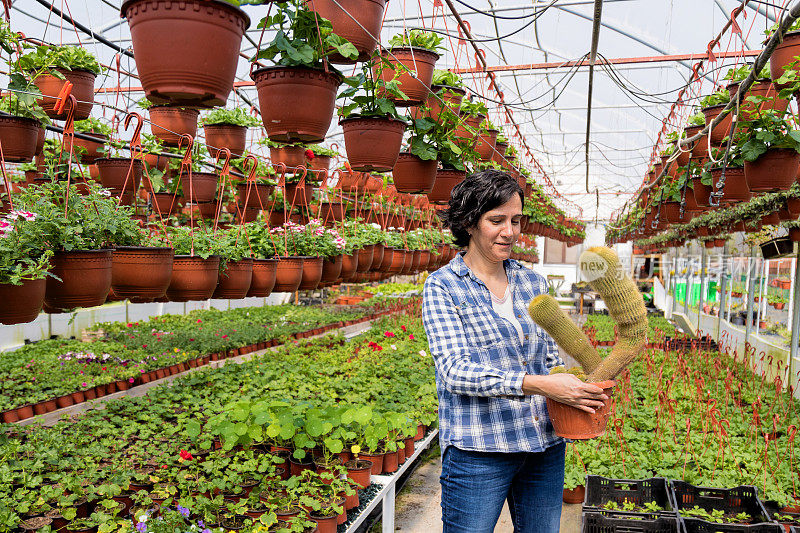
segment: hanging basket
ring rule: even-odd
[[[117,247],[112,254],[112,278],[111,287],[115,295],[121,299],[128,299],[134,303],[140,303],[151,302],[158,298],[164,297],[171,280],[174,253],[172,248],[166,247]]]
[[[340,276],[342,271],[343,259],[343,255],[339,255],[331,257],[326,257],[323,262],[323,267],[321,279],[321,283],[331,283],[337,280]]]
[[[216,255],[209,256],[206,260],[198,256],[179,255],[174,257],[173,269],[170,282],[166,294],[170,301],[177,302],[211,299],[218,282],[219,272],[220,256]]]
[[[240,9],[228,3],[211,0],[186,0],[181,2],[157,0],[126,0],[121,6],[121,14],[128,20],[138,75],[148,100],[155,104],[170,104],[191,107],[207,107],[224,106],[232,89],[238,63],[242,37],[250,22],[249,17]]]
[[[313,290],[317,288],[321,280],[323,272],[323,257],[311,257],[307,256],[303,258],[302,278],[298,290]]]
[[[185,108],[177,106],[165,105],[163,106],[153,106],[148,109],[150,120],[150,128],[153,135],[165,145],[175,147],[179,145],[181,140],[181,135],[189,135],[194,138],[197,133],[197,122],[200,112],[196,109]]]
[[[58,68],[55,69],[63,78],[48,74],[39,75],[34,79],[34,83],[44,96],[36,101],[51,119],[64,120],[68,117],[66,109],[59,114],[55,110],[59,95],[67,81],[72,84],[71,95],[75,96],[77,103],[74,113],[74,120],[83,120],[89,118],[93,107],[94,95],[94,86],[96,75],[92,72],[81,70],[70,70]]]
[[[366,61],[371,57],[377,46],[376,38],[379,38],[386,0],[305,0],[306,6],[330,21],[333,27],[333,33],[345,39],[355,46],[359,54],[356,60],[345,58],[335,52],[327,58],[334,64],[351,64]]]
[[[431,92],[427,97],[422,106],[410,108],[411,117],[415,119],[424,118],[429,118],[434,121],[438,122],[442,113],[446,109],[454,115],[458,114],[461,102],[466,94],[465,89],[457,87],[438,85],[431,85]]]
[[[785,72],[784,67],[791,64],[800,53],[800,31],[790,31],[785,34],[782,40],[777,46],[770,57],[770,75],[773,82],[779,91],[789,85],[781,85],[776,82],[781,78]]]
[[[151,211],[155,214],[160,214],[161,216],[168,217],[178,211],[179,205],[179,198],[176,194],[167,192],[159,192],[157,193],[150,193],[151,203]]]
[[[22,117],[10,116],[0,116],[0,144],[2,145],[3,159],[7,162],[12,162],[16,163],[29,162],[33,159],[36,151],[38,135],[41,129],[40,124],[37,120]]]
[[[296,167],[304,166],[306,162],[305,153],[305,149],[303,145],[282,145],[270,147],[270,158],[273,168],[280,173],[283,169],[281,164],[286,167],[286,173],[292,173],[296,172]]]
[[[139,187],[143,172],[143,164],[141,160],[135,160],[128,158],[100,158],[95,161],[99,174],[99,180],[104,187],[110,189],[112,195],[118,197],[125,192],[134,193]]]
[[[496,141],[499,131],[494,129],[488,129],[488,130],[480,134],[476,145],[476,149],[482,161],[490,161],[496,145]]]
[[[397,106],[412,106],[422,103],[429,95],[435,64],[439,58],[438,54],[428,49],[416,47],[394,47],[389,50],[382,51],[380,55],[382,60],[390,63],[392,67],[387,66],[381,62],[376,62],[373,66],[373,75],[386,83],[395,80],[399,82],[400,88],[408,100],[391,98]],[[401,67],[397,67],[398,63]]]
[[[753,196],[748,186],[745,176],[745,172],[743,167],[727,167],[725,170],[725,183],[722,196],[720,203],[727,206],[737,203],[746,202],[750,200]],[[714,184],[714,190],[718,191],[723,168],[718,167],[711,170],[712,180]]]
[[[732,124],[732,114],[728,112],[719,124],[710,131],[712,145],[719,146],[723,141],[725,137],[729,134]],[[718,104],[720,105],[711,106],[704,108],[701,110],[705,116],[706,124],[709,125],[720,113],[726,106],[728,104]]]
[[[452,169],[438,169],[435,182],[431,192],[426,194],[430,202],[440,202],[445,203],[449,200],[453,188],[464,180],[466,176],[466,172]]]
[[[0,324],[8,325],[31,322],[36,319],[41,312],[45,296],[46,280],[44,279],[24,280],[21,285],[5,284],[0,284],[0,300],[3,304],[0,308]]]
[[[91,307],[102,305],[105,301],[110,289],[112,280],[112,252],[109,248],[101,250],[71,251],[57,251],[52,258],[50,272],[54,277],[47,277],[44,303],[49,312],[63,312],[80,307]]]
[[[215,173],[197,172],[192,172],[190,179],[190,174],[186,173],[180,175],[180,180],[184,198],[193,203],[206,202],[212,202],[216,197],[219,176]]]
[[[240,125],[219,123],[221,124],[207,124],[203,126],[204,133],[210,156],[216,158],[221,153],[221,149],[226,148],[230,150],[232,157],[241,157],[245,150],[247,131],[247,127]]]
[[[404,121],[392,118],[370,117],[355,117],[342,120],[338,123],[342,126],[347,157],[353,170],[362,171],[387,172],[392,170],[398,158],[406,125]]]
[[[356,273],[358,268],[358,251],[356,251],[350,255],[343,255],[342,260],[342,268],[340,276],[342,280],[346,281],[353,277]]]
[[[403,193],[430,193],[433,187],[436,179],[438,161],[434,160],[423,160],[409,152],[401,152],[399,155],[392,173],[395,189]]]
[[[292,256],[279,257],[276,270],[276,280],[273,292],[295,292],[299,287],[302,280],[304,257]]]
[[[263,183],[248,182],[237,184],[237,199],[239,206],[255,209],[269,209],[274,201],[271,196],[274,189],[273,185]]]
[[[248,297],[266,297],[270,295],[274,287],[276,280],[276,271],[278,259],[272,258],[267,259],[254,259],[253,264],[251,284],[247,294]]]
[[[85,153],[81,155],[81,164],[93,164],[96,160],[104,157],[106,155],[99,151],[105,144],[108,140],[108,136],[104,134],[97,134],[92,132],[90,133],[81,133],[84,135],[93,137],[97,139],[97,141],[93,141],[81,138],[75,137],[73,145],[84,149]]]
[[[795,181],[800,167],[800,154],[793,149],[780,149],[772,148],[753,161],[745,161],[744,166],[745,179],[749,188],[752,192],[771,192],[788,190]]]
[[[219,277],[218,285],[214,291],[212,298],[219,299],[240,299],[246,297],[250,288],[253,276],[253,260],[249,258],[245,258],[237,261],[228,261],[225,266]]]

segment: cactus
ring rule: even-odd
[[[555,299],[547,293],[534,297],[529,306],[529,313],[533,320],[546,331],[565,352],[576,360],[586,373],[590,373],[601,363],[602,359],[590,343],[586,335],[566,314],[560,307]]]
[[[625,274],[618,257],[614,251],[605,247],[593,247],[581,254],[580,263],[584,276],[588,278],[592,288],[599,293],[608,308],[610,314],[617,324],[620,339],[613,348],[610,355],[605,358],[600,365],[590,372],[589,381],[597,382],[612,379],[628,365],[641,351],[645,344],[647,328],[647,313],[641,295],[632,279]]]

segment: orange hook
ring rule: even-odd
[[[257,158],[253,154],[248,154],[245,158],[242,168],[247,174],[247,181],[250,182],[255,181],[258,164]],[[252,166],[248,172],[247,168],[247,163],[251,161],[252,162]]]
[[[216,160],[216,165],[220,167],[220,160],[223,160],[222,167],[220,171],[220,176],[226,176],[230,174],[229,166],[231,155],[230,149],[226,148],[220,148],[218,152]],[[249,153],[247,157],[252,157]]]
[[[130,144],[132,150],[136,149],[141,147],[141,131],[143,127],[143,117],[139,114],[135,112],[129,112],[126,117],[123,124],[125,130],[127,131],[130,126],[131,121],[134,119],[137,121]]]

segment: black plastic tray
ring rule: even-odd
[[[633,513],[610,511],[597,512],[593,511],[585,511],[582,517],[582,533],[681,533],[680,519],[676,516],[661,516],[653,514],[647,515]]]
[[[665,478],[652,478],[640,480],[616,479],[601,476],[589,475],[586,480],[586,491],[584,501],[584,510],[592,509],[603,510],[603,506],[610,501],[614,501],[620,505],[626,500],[640,506],[647,502],[655,502],[665,510],[660,514],[674,514],[677,510],[672,494],[671,486]]]

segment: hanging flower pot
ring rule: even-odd
[[[392,98],[397,106],[410,106],[422,103],[429,95],[435,64],[439,58],[438,54],[428,49],[417,47],[392,47],[391,49],[382,51],[380,55],[384,63],[376,62],[373,66],[373,75],[386,83],[391,82],[396,78],[400,85],[400,89],[409,99]],[[391,67],[385,65],[385,62],[391,63]],[[397,68],[398,63],[403,67]]]
[[[382,263],[385,252],[385,246],[381,244],[374,244],[373,259],[370,266],[370,270],[374,271],[378,270],[381,263]]]
[[[174,259],[172,275],[166,294],[170,301],[179,302],[198,300],[206,300],[211,298],[218,283],[219,273],[220,256],[212,255],[205,259],[199,256],[177,255]]]
[[[729,133],[732,125],[732,115],[729,111],[719,124],[710,131],[711,143],[718,146]],[[701,110],[705,116],[706,124],[709,125],[720,113],[726,106],[728,104],[720,104],[707,107]]]
[[[431,92],[424,101],[423,106],[410,108],[411,117],[415,119],[424,118],[429,118],[434,121],[438,122],[442,113],[446,108],[455,115],[458,114],[461,102],[466,93],[463,88],[439,85],[431,85]]]
[[[148,167],[157,169],[163,172],[165,172],[167,168],[170,158],[159,154],[151,153],[145,153],[143,158]]]
[[[336,73],[312,68],[275,66],[257,69],[251,75],[256,85],[263,124],[270,140],[287,143],[296,142],[314,143],[323,141],[331,123],[335,106],[336,93],[341,81],[341,76]]]
[[[5,284],[0,284],[0,300],[3,304],[0,308],[0,324],[6,325],[30,322],[36,319],[41,311],[45,295],[46,279],[24,280],[21,285]]]
[[[505,152],[508,147],[508,143],[501,142],[497,142],[494,150],[492,154],[491,161],[501,165],[505,164]],[[656,175],[660,174],[656,170]]]
[[[386,1],[382,0],[305,0],[306,7],[315,11],[332,23],[334,33],[352,43],[358,51],[359,55],[356,60],[345,58],[335,52],[327,58],[334,64],[351,64],[368,60],[372,55],[377,45],[376,38],[380,37],[380,33]]]
[[[761,219],[762,225],[774,225],[776,226],[780,224],[780,219],[777,212],[768,212],[763,215]]]
[[[494,129],[488,129],[487,131],[483,132],[479,135],[476,147],[476,150],[483,161],[490,161],[496,145],[496,141],[499,131]]]
[[[154,104],[170,104],[191,107],[211,107],[224,105],[233,86],[243,34],[250,24],[249,17],[240,9],[228,3],[209,0],[189,0],[178,2],[158,0],[127,0],[122,4],[121,13],[128,20],[138,74],[147,98]]]
[[[117,247],[112,254],[112,278],[111,287],[115,295],[121,299],[128,299],[134,303],[151,302],[164,296],[171,279],[173,264],[173,249],[168,247]]]
[[[285,256],[283,257],[278,257],[278,261],[276,271],[276,280],[273,292],[295,292],[302,282],[303,266],[304,261],[303,257],[293,256]]]
[[[246,297],[250,288],[253,276],[253,270],[254,264],[252,259],[245,258],[237,261],[228,261],[224,269],[220,274],[217,286],[213,293],[213,298],[218,299],[240,299]]]
[[[375,245],[368,245],[358,250],[358,263],[357,272],[365,272],[369,271],[373,260]]]
[[[183,196],[190,202],[196,203],[203,202],[212,202],[216,197],[219,176],[217,174],[204,172],[192,172],[191,174],[187,173],[181,174],[180,179]]]
[[[302,206],[307,207],[313,198],[313,194],[314,190],[313,186],[307,183],[293,182],[284,183],[284,198],[287,206],[301,207]]]
[[[274,146],[270,147],[270,159],[274,168],[279,172],[282,170],[281,163],[286,167],[286,173],[295,173],[296,167],[305,166],[306,160],[304,145],[287,145]]]
[[[794,62],[797,56],[800,55],[800,31],[790,31],[785,34],[782,40],[777,46],[770,57],[770,75],[779,90],[785,87],[777,84],[777,80],[786,72],[784,68]]]
[[[720,200],[720,203],[726,205],[748,201],[752,198],[752,194],[745,179],[744,167],[727,167],[725,170],[725,183],[723,191],[723,196]],[[711,169],[712,180],[714,184],[714,190],[718,192],[720,182],[722,175],[722,167]]]
[[[755,111],[756,107],[754,103],[747,100],[748,96],[755,96],[768,98],[758,105],[758,110],[775,110],[782,116],[788,107],[789,100],[778,97],[778,90],[769,78],[756,80],[739,103],[739,112],[745,118],[749,116]],[[741,82],[735,82],[727,85],[732,100],[734,100],[738,91]]]
[[[780,149],[772,148],[753,161],[745,161],[744,167],[745,179],[750,190],[754,192],[767,192],[788,190],[795,181],[800,165],[800,154],[792,149]]]
[[[77,137],[74,138],[74,146],[83,148],[86,152],[81,155],[81,164],[93,164],[98,159],[104,157],[104,154],[99,151],[105,144],[108,140],[108,136],[104,134],[90,133],[82,133],[82,135],[90,136],[96,138],[96,141],[89,140]]]
[[[37,145],[37,139],[41,128],[40,123],[36,120],[28,118],[12,116],[0,116],[0,144],[2,145],[3,157],[6,162],[13,162],[17,163],[26,162],[30,162],[34,157]]]
[[[470,142],[474,145],[480,130],[480,126],[486,116],[482,115],[462,115],[460,117],[459,123],[456,127],[453,134],[455,137],[463,139]],[[497,162],[502,164],[506,162],[504,156],[505,151],[499,155],[501,160]]]
[[[710,207],[710,196],[713,190],[711,186],[703,185],[700,177],[692,178],[692,184],[693,188],[691,192],[697,205],[700,207]],[[691,191],[687,190],[687,199]]]
[[[247,131],[247,127],[242,125],[218,123],[219,124],[206,124],[203,126],[206,143],[210,155],[215,158],[219,156],[221,149],[225,148],[229,149],[233,157],[241,157],[245,150]]]
[[[103,187],[110,189],[112,194],[117,197],[121,196],[125,192],[133,193],[137,190],[140,184],[143,172],[143,164],[141,160],[136,160],[128,158],[100,158],[95,161],[99,174],[99,180]]]
[[[320,202],[320,211],[319,218],[327,223],[331,223],[335,221],[343,221],[345,217],[345,212],[344,205],[340,203],[330,202]]]
[[[168,217],[177,212],[179,205],[179,198],[176,194],[167,192],[159,192],[157,193],[150,193],[151,203],[151,209],[153,213],[158,214],[164,217]]]
[[[330,257],[326,257],[323,262],[323,267],[321,279],[321,283],[331,283],[337,280],[340,276],[342,272],[343,260],[343,256],[341,255]]]
[[[93,106],[94,96],[94,85],[96,76],[93,72],[75,69],[71,70],[56,68],[55,70],[61,74],[63,78],[48,74],[39,75],[34,79],[34,83],[42,93],[43,98],[37,100],[37,102],[51,119],[66,120],[66,110],[58,114],[55,109],[60,93],[66,81],[72,83],[71,94],[77,98],[77,104],[74,114],[74,120],[83,120],[89,118]]]
[[[788,233],[789,238],[794,242],[800,242],[800,228],[796,228],[792,227],[793,228],[789,228]]]
[[[435,160],[423,160],[409,152],[401,152],[398,157],[397,161],[393,170],[392,175],[396,190],[405,193],[429,193],[433,188],[436,176],[438,162]]]
[[[794,198],[790,197],[786,199],[786,206],[790,213],[792,217],[796,219],[800,214],[800,198]]]
[[[186,134],[190,135],[194,138],[197,134],[197,122],[200,112],[196,109],[168,105],[164,106],[153,106],[148,109],[150,120],[151,133],[165,145],[170,146],[178,146],[182,135]]]
[[[302,278],[298,290],[313,290],[317,288],[321,280],[323,272],[323,257],[309,257],[307,256],[303,258]]]
[[[271,196],[275,186],[265,183],[247,182],[237,184],[237,200],[239,205],[248,208],[269,209],[274,201]]]
[[[46,290],[44,302],[50,312],[62,312],[79,307],[94,307],[104,303],[111,287],[112,275],[112,250],[102,250],[66,251],[56,251],[51,261],[52,267],[50,271],[55,277],[48,276],[46,283]]]
[[[238,223],[244,222],[245,223],[252,222],[256,220],[261,212],[261,209],[257,207],[248,207],[243,209],[241,213],[237,213],[236,219]],[[266,205],[264,209],[267,209]]]
[[[276,280],[276,271],[278,259],[272,258],[267,259],[253,259],[253,265],[251,285],[247,294],[248,297],[267,297],[272,293]]]
[[[466,172],[452,169],[437,169],[436,179],[432,191],[426,194],[430,202],[447,202],[450,198],[453,187],[464,180],[466,176]]]
[[[349,162],[353,170],[364,171],[388,172],[392,170],[397,160],[406,126],[404,121],[388,117],[354,117],[344,119],[340,121],[343,131],[345,146]]]

